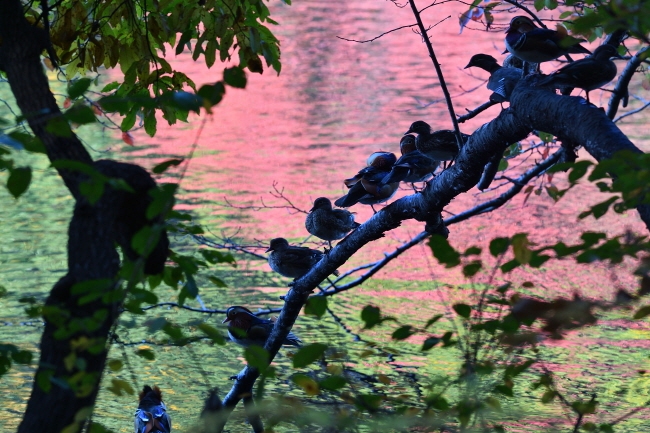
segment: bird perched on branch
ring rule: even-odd
[[[562,89],[562,94],[569,95],[574,88],[580,88],[585,90],[587,102],[589,102],[589,91],[599,88],[613,80],[616,76],[617,72],[617,68],[611,58],[620,58],[616,46],[605,44],[598,47],[591,56],[582,59],[568,64],[549,75],[536,82],[537,86],[551,86]]]
[[[160,389],[156,386],[152,387],[145,385],[139,395],[139,403],[138,408],[135,413],[135,433],[167,433],[171,432],[171,420],[169,416],[166,412],[166,407],[162,399],[162,395]]]
[[[387,152],[375,152],[367,159],[367,167],[359,171],[354,177],[344,180],[345,185],[350,188],[347,194],[335,201],[335,205],[339,207],[349,207],[358,203],[370,205],[376,213],[373,205],[384,202],[394,195],[398,188],[399,182],[387,184],[382,183],[382,179],[391,171],[393,165],[397,159],[393,153]]]
[[[501,103],[509,100],[512,91],[518,82],[522,78],[523,70],[516,68],[508,68],[500,66],[495,58],[486,54],[476,54],[470,60],[465,69],[472,67],[478,67],[490,73],[490,77],[488,81],[487,88],[493,91],[489,101]]]
[[[454,131],[450,130],[440,130],[432,132],[430,125],[423,121],[419,120],[411,124],[406,134],[416,133],[417,135],[415,143],[417,150],[434,160],[441,161],[453,160],[458,156],[459,148]],[[468,140],[469,135],[465,134],[461,134],[464,143]]]
[[[263,346],[271,333],[275,323],[271,320],[259,318],[246,308],[241,306],[230,306],[226,312],[226,319],[221,323],[229,323],[228,328],[228,333],[231,340],[236,343],[245,347],[252,345]],[[294,334],[289,332],[283,343],[284,345],[301,346],[301,340]]]
[[[400,150],[402,155],[394,164],[389,174],[382,179],[382,183],[388,184],[401,181],[410,183],[426,181],[432,177],[440,162],[431,158],[417,150],[415,136],[408,134],[403,136],[400,142]]]
[[[297,279],[302,277],[310,271],[312,267],[320,261],[324,255],[323,252],[305,247],[294,246],[290,246],[287,240],[283,238],[275,238],[271,240],[270,245],[266,252],[270,252],[268,258],[268,262],[272,270],[286,277]],[[333,275],[339,275],[336,270]]]
[[[590,51],[579,44],[582,42],[587,42],[583,39],[575,38],[569,35],[563,26],[558,25],[557,30],[553,30],[537,27],[531,19],[525,16],[517,16],[512,19],[506,32],[505,44],[508,51],[523,60],[527,62],[539,63],[549,61],[570,53],[579,53],[590,54]]]
[[[333,209],[331,201],[327,198],[321,197],[315,200],[312,208],[305,221],[305,227],[309,233],[321,239],[328,241],[330,249],[332,248],[331,241],[344,238],[348,232],[357,228],[361,225],[354,221],[354,215],[348,211],[343,209]]]

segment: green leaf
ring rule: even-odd
[[[456,266],[460,264],[460,255],[449,243],[444,237],[435,234],[431,236],[428,244],[432,251],[434,256],[440,263],[445,265],[448,268]]]
[[[69,121],[80,125],[93,123],[96,122],[96,118],[95,114],[91,108],[87,106],[81,104],[77,104],[72,107],[65,112],[64,117]]]
[[[428,320],[424,328],[426,329],[430,326],[434,324],[442,318],[443,316],[442,314],[438,314]]]
[[[320,319],[327,311],[328,303],[327,298],[323,296],[311,296],[307,301],[305,305],[304,310],[305,314],[310,315],[314,315]]]
[[[174,167],[178,166],[185,160],[183,159],[170,159],[158,164],[152,169],[153,173],[158,174],[164,173],[169,168],[173,166]]]
[[[466,277],[471,277],[475,275],[480,271],[482,267],[482,263],[480,260],[476,260],[471,263],[468,264],[463,267],[463,275]]]
[[[112,385],[106,388],[110,391],[117,396],[121,396],[122,393],[130,395],[134,395],[136,393],[127,381],[116,379],[111,379]]]
[[[302,368],[321,358],[329,346],[319,343],[312,343],[314,344],[307,345],[301,348],[294,354],[293,359],[293,368]]]
[[[197,94],[210,104],[212,106],[217,105],[222,99],[225,92],[225,88],[223,82],[218,82],[212,85],[204,85],[198,90]]]
[[[577,161],[571,165],[571,170],[568,176],[568,180],[572,183],[576,182],[580,179],[586,174],[589,167],[593,165],[593,163],[589,161]]]
[[[7,373],[10,369],[12,364],[11,361],[10,357],[4,354],[0,353],[0,377]]]
[[[137,355],[147,360],[151,361],[155,360],[155,353],[150,349],[140,349],[136,351],[136,355]]]
[[[506,237],[500,237],[492,240],[490,243],[489,249],[492,256],[497,257],[505,253],[510,245],[510,239]]]
[[[471,312],[472,309],[469,305],[460,303],[462,304],[456,304],[452,307],[457,314],[462,317],[466,319],[469,319]]]
[[[427,351],[429,350],[441,342],[441,338],[435,336],[431,336],[433,337],[430,337],[425,340],[421,349],[423,351]]]
[[[73,133],[68,122],[64,118],[60,117],[56,117],[49,120],[46,125],[46,131],[56,136],[68,138],[73,136]]]
[[[132,102],[125,98],[111,95],[101,98],[98,102],[103,110],[107,112],[113,112],[126,113],[131,106]]]
[[[121,370],[123,367],[123,363],[121,360],[115,359],[111,359],[107,364],[110,370],[115,372]]]
[[[268,352],[262,347],[256,345],[252,345],[245,349],[244,356],[249,366],[256,368],[262,372],[269,364],[270,357]]]
[[[92,83],[92,79],[88,78],[81,78],[69,84],[68,89],[68,96],[73,100],[82,95],[86,92]]]
[[[364,329],[370,329],[377,325],[381,323],[381,315],[380,308],[374,306],[368,305],[363,308],[361,315],[361,319],[365,322]]]
[[[30,364],[34,355],[30,352],[25,350],[21,350],[21,351],[12,352],[11,357],[13,361],[19,364]]]
[[[119,87],[120,83],[116,81],[112,81],[114,82],[109,83],[102,88],[101,91],[102,93],[106,93],[116,89]]]
[[[529,247],[531,244],[527,237],[527,234],[523,233],[513,235],[512,240],[512,245],[515,258],[519,263],[524,264],[529,263],[532,257],[532,252]]]
[[[150,137],[154,136],[157,130],[157,121],[155,113],[155,110],[148,110],[144,116],[144,127],[145,131]]]
[[[212,283],[217,287],[221,288],[225,288],[229,286],[224,282],[224,281],[217,277],[213,276],[208,276],[208,280]]]
[[[299,386],[304,390],[307,395],[314,396],[320,394],[320,389],[318,383],[308,376],[301,374],[295,374],[291,379],[295,384]]]
[[[226,68],[224,71],[224,82],[229,85],[236,88],[245,88],[247,83],[247,79],[244,70],[238,67],[233,67],[231,68]]]
[[[403,340],[409,337],[414,334],[415,334],[415,332],[412,327],[413,326],[407,325],[403,325],[405,326],[402,326],[392,333],[392,339],[397,340]]]
[[[319,388],[335,391],[342,388],[346,386],[348,382],[343,376],[334,375],[326,378],[318,382]]]
[[[646,317],[650,314],[650,306],[644,306],[635,312],[633,319],[637,320]]]
[[[32,171],[30,167],[19,167],[12,170],[7,181],[7,188],[12,195],[16,198],[20,197],[24,192],[26,192],[30,184],[32,177]]]
[[[0,298],[1,298],[5,297],[8,293],[8,291],[5,286],[0,285]]]
[[[214,342],[220,345],[225,345],[226,341],[224,337],[217,329],[210,325],[206,323],[202,323],[197,326],[203,332]]]

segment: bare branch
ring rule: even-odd
[[[417,23],[435,69],[446,101],[448,110],[450,115],[457,142],[459,149],[462,147],[464,142],[460,131],[454,109],[452,100],[445,82],[441,67],[438,61],[432,46],[431,41],[425,28],[420,15],[415,4],[414,0],[409,0],[410,5],[417,22]]]
[[[401,26],[382,33],[375,37],[370,39],[364,40],[357,40],[345,38],[340,36],[335,36],[339,39],[351,42],[361,43],[365,43],[372,42],[388,34],[402,29],[409,28],[417,26],[417,24],[411,24],[409,25]]]

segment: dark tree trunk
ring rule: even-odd
[[[44,31],[26,22],[20,0],[6,0],[0,3],[0,67],[5,71],[19,107],[35,135],[42,141],[51,162],[69,160],[86,164],[106,177],[124,179],[135,192],[116,190],[107,185],[100,199],[92,205],[80,192],[80,183],[88,178],[80,172],[58,168],[59,173],[76,201],[74,213],[69,228],[68,255],[68,273],[52,288],[43,310],[45,326],[40,345],[41,356],[32,391],[23,420],[18,429],[18,433],[58,433],[68,426],[71,432],[79,432],[92,412],[107,357],[109,334],[118,317],[119,308],[126,293],[118,282],[117,274],[120,268],[120,259],[115,247],[117,243],[129,258],[140,262],[139,267],[149,274],[162,272],[169,244],[160,216],[148,221],[145,211],[151,200],[149,191],[156,187],[155,182],[147,172],[138,166],[110,161],[94,162],[75,134],[61,136],[48,132],[48,122],[66,122],[52,94],[39,56],[49,42]],[[148,258],[139,258],[130,245],[132,236],[145,225],[153,226],[158,234],[152,241],[155,246]]]

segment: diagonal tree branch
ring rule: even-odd
[[[599,160],[610,157],[618,150],[626,149],[641,153],[604,113],[601,109],[585,104],[582,98],[556,95],[548,90],[532,86],[537,78],[533,76],[523,79],[515,89],[511,97],[511,107],[503,111],[493,120],[477,129],[460,152],[455,164],[432,180],[421,194],[416,194],[399,199],[376,214],[332,249],[329,254],[303,277],[294,282],[285,299],[285,304],[265,345],[271,360],[276,355],[309,295],[326,277],[343,264],[362,247],[400,225],[403,220],[433,221],[454,197],[469,190],[478,182],[483,168],[492,156],[512,143],[524,139],[532,130],[542,130],[554,134],[560,140],[582,144],[589,153]],[[224,399],[225,406],[231,411],[245,394],[250,393],[259,373],[255,368],[246,367],[237,376],[236,382]],[[647,206],[640,206],[638,210],[647,227],[650,227],[650,213]],[[555,161],[551,159],[549,166]]]

